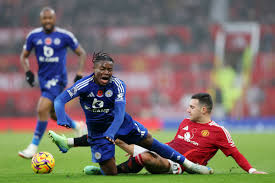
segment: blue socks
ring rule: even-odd
[[[32,144],[34,144],[38,146],[43,135],[47,127],[48,122],[46,121],[42,121],[38,120],[37,123],[36,127],[32,141]]]
[[[152,147],[149,150],[156,152],[158,154],[163,157],[167,159],[169,159],[180,164],[183,164],[184,160],[185,162],[185,157],[178,152],[174,150],[174,149],[167,145],[161,143],[155,139],[153,139]]]
[[[67,121],[69,122],[73,130],[74,129],[76,128],[76,122],[71,119],[67,114],[65,114],[66,116]]]
[[[100,173],[103,175],[105,175],[105,174],[101,168],[100,169]]]

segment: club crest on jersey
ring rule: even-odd
[[[210,134],[208,130],[202,130],[201,133],[202,136],[205,137],[209,136],[209,134]]]
[[[95,154],[95,159],[99,160],[101,157],[101,153],[97,152]]]
[[[54,44],[57,45],[59,45],[61,41],[59,38],[55,38],[54,40]]]
[[[98,90],[97,95],[98,97],[102,97],[103,95],[103,91],[102,90]]]
[[[51,45],[52,43],[52,39],[49,37],[48,36],[45,40],[45,44],[47,45]]]
[[[105,93],[106,98],[107,97],[111,97],[113,94],[112,90],[107,90]]]

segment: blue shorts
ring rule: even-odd
[[[64,90],[65,86],[62,84],[57,83],[55,84],[46,84],[49,82],[40,82],[41,96],[42,96],[49,99],[53,102],[54,102],[54,99]]]
[[[91,143],[92,161],[96,163],[99,163],[110,159],[115,156],[115,145],[111,143],[111,142],[104,138],[94,138]],[[142,140],[147,137],[148,131],[143,125],[135,121],[134,120],[132,127],[132,128],[129,133],[125,135],[126,134],[120,135],[120,129],[118,132],[116,136],[115,135],[115,139],[118,138],[129,144],[136,144],[140,142]]]

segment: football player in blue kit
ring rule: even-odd
[[[49,116],[56,121],[56,117],[53,106],[54,99],[62,92],[67,84],[66,56],[67,52],[67,47],[70,47],[79,58],[79,69],[74,80],[76,81],[82,78],[82,74],[86,58],[86,53],[72,33],[64,29],[55,26],[56,20],[55,12],[52,8],[46,7],[40,11],[40,21],[42,26],[31,31],[28,35],[20,57],[21,64],[26,74],[26,80],[32,88],[34,85],[35,77],[33,73],[30,69],[28,58],[33,48],[34,48],[38,66],[38,76],[41,93],[37,108],[38,118],[36,127],[32,141],[26,149],[17,153],[24,158],[32,158],[36,152],[41,139],[47,126]],[[82,127],[81,123],[76,122],[66,116],[67,120],[70,124],[72,128],[76,130],[77,135],[81,135]]]
[[[152,136],[144,126],[131,118],[129,114],[125,112],[126,100],[126,86],[124,82],[116,77],[112,76],[114,61],[108,54],[100,52],[93,55],[94,73],[79,80],[71,87],[62,92],[55,100],[54,105],[57,117],[57,123],[62,126],[71,127],[71,123],[67,120],[65,110],[65,104],[74,98],[79,97],[81,106],[85,114],[88,133],[87,145],[91,147],[92,157],[93,162],[99,163],[100,167],[100,172],[104,175],[115,175],[119,173],[115,162],[115,139],[119,138],[129,144],[137,144],[159,154],[163,157],[170,159],[197,173],[206,174],[210,174],[214,172],[211,168],[204,166],[195,164],[188,160],[182,155],[170,147],[157,141]],[[66,152],[69,148],[61,145],[56,138],[58,136],[54,131],[49,131],[49,135],[62,152]]]

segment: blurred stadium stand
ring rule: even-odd
[[[37,103],[40,93],[38,88],[30,88],[25,81],[25,76],[19,62],[19,56],[27,33],[33,28],[39,26],[39,12],[43,6],[50,6],[56,9],[58,26],[67,28],[73,32],[88,53],[101,50],[111,53],[116,60],[115,75],[126,81],[128,90],[127,97],[127,111],[135,117],[147,120],[146,126],[150,125],[150,119],[156,122],[152,128],[170,128],[174,121],[178,122],[186,116],[186,107],[191,94],[198,92],[212,92],[216,102],[216,109],[213,115],[218,119],[222,118],[229,119],[227,124],[234,124],[232,118],[244,119],[244,124],[255,127],[265,124],[275,124],[273,117],[275,112],[275,53],[275,1],[269,0],[262,1],[250,0],[239,1],[235,0],[134,0],[127,1],[123,0],[84,0],[80,1],[72,0],[61,1],[47,0],[30,1],[14,0],[0,1],[0,114],[2,118],[0,124],[7,123],[10,117],[34,117]],[[242,85],[240,93],[229,108],[224,107],[225,98],[214,78],[218,62],[215,53],[215,43],[218,29],[221,31],[223,22],[257,22],[260,28],[259,43],[259,52],[253,57],[248,85]],[[235,61],[230,64],[236,73],[233,79],[238,80],[243,62],[232,52],[225,57]],[[69,81],[71,86],[77,65],[77,58],[69,54],[67,63],[69,75]],[[78,118],[83,118],[77,99],[68,104],[69,114]],[[245,41],[249,38],[240,31],[233,36],[227,38],[227,47],[230,42],[242,40],[245,48],[250,45]],[[30,60],[33,70],[37,70],[37,64],[33,55]],[[92,63],[88,61],[85,73],[89,74],[92,70]],[[243,56],[244,48],[237,52]],[[253,122],[247,124],[247,119]]]

